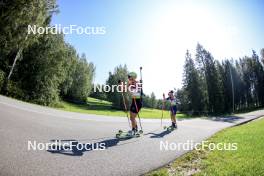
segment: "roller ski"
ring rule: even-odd
[[[119,139],[126,139],[133,138],[137,138],[141,136],[142,136],[143,132],[142,130],[133,130],[125,131],[119,130],[117,134],[116,133],[116,138]]]
[[[173,122],[171,126],[166,126],[162,127],[165,129],[163,130],[172,131],[176,129],[177,129],[177,124],[174,123]]]

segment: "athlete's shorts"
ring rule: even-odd
[[[141,99],[132,99],[132,102],[130,107],[130,111],[134,113],[138,113],[140,110],[142,106],[142,102]]]
[[[176,115],[177,111],[177,107],[176,106],[172,106],[170,109],[170,111],[172,115]]]

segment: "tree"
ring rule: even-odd
[[[16,1],[11,0],[6,2],[5,6],[1,10],[1,14],[0,27],[1,25],[0,34],[0,49],[1,47],[0,56],[1,56],[0,60],[2,68],[0,68],[2,70],[7,74],[6,80],[4,86],[4,93],[6,93],[7,86],[17,64],[17,61],[22,58],[23,50],[33,43],[38,39],[39,35],[29,35],[27,29],[28,31],[28,25],[34,24],[38,26],[45,26],[49,25],[52,13],[52,9],[56,8],[56,4],[55,0],[41,0],[37,2],[33,0],[27,1],[26,0]]]
[[[200,79],[198,72],[195,67],[194,63],[188,50],[187,50],[185,58],[184,72],[183,77],[183,87],[184,91],[186,94],[187,101],[185,101],[189,104],[184,105],[188,111],[194,111],[194,113],[201,113],[204,109],[205,105],[204,102],[203,93],[201,87],[202,87]]]
[[[196,47],[195,63],[198,73],[200,79],[201,89],[203,90],[202,92],[204,99],[205,108],[204,108],[207,112],[209,104],[208,90],[208,86],[206,76],[207,78],[207,73],[205,59],[206,59],[204,53],[205,52],[203,47],[202,45],[198,43]]]
[[[109,76],[106,82],[106,84],[110,86],[114,85],[118,85],[120,79],[123,83],[124,82],[127,80],[128,70],[126,65],[122,66],[123,65],[118,65],[120,66],[115,67],[114,72],[109,72]],[[117,108],[118,109],[122,109],[123,105],[121,94],[122,93],[120,93],[116,91],[111,91],[107,93],[107,96],[110,102],[111,101],[113,103],[113,107]],[[125,96],[127,100],[129,95],[128,93],[124,93],[124,97]]]
[[[261,75],[259,72],[260,62],[259,64],[258,59],[254,58],[254,55],[252,58],[247,56],[243,57],[245,58],[240,59],[241,70],[244,84],[245,84],[244,88],[245,88],[244,92],[245,96],[245,107],[249,109],[260,106],[259,105],[259,85],[261,85],[260,81],[261,77]]]
[[[88,63],[86,59],[86,56],[83,54],[79,60],[78,58],[78,60],[75,71],[74,71],[72,79],[73,81],[71,86],[68,92],[67,96],[71,99],[75,101],[86,102],[87,98],[90,93],[92,89],[92,82],[94,77],[95,69],[94,65],[92,63]]]
[[[189,106],[189,102],[186,90],[183,88],[180,89],[179,88],[176,92],[176,93],[177,109],[182,112],[185,112],[190,111]]]
[[[264,90],[263,92],[264,84],[264,70],[262,65],[261,64],[259,57],[253,49],[252,51],[253,68],[253,69],[255,73],[255,78],[254,82],[256,89],[256,105],[259,106],[264,106]]]
[[[217,64],[217,66],[219,71],[221,84],[222,84],[223,91],[224,105],[224,112],[229,112],[229,113],[233,112],[233,106],[236,104],[233,104],[233,97],[235,97],[236,96],[232,94],[235,93],[234,82],[234,73],[235,69],[229,60],[224,60],[221,65],[218,61]]]
[[[151,108],[155,108],[157,104],[156,97],[153,91],[150,96],[150,100]]]
[[[163,100],[159,99],[157,101],[156,108],[158,109],[162,109],[163,104]]]
[[[68,70],[66,74],[67,74],[65,79],[62,84],[61,83],[59,90],[60,88],[60,96],[61,94],[62,98],[67,99],[71,97],[69,92],[71,88],[74,81],[74,75],[76,70],[77,64],[79,59],[75,49],[70,45],[68,44],[64,44],[67,46],[65,46],[66,48],[65,55],[67,62],[65,66],[67,69]]]
[[[102,100],[107,100],[107,94],[103,91],[101,91],[93,90],[90,95],[90,97],[91,97]],[[96,87],[103,87],[106,85],[101,84],[103,85],[97,84]],[[94,84],[93,87],[95,86]]]
[[[264,107],[264,93],[263,89],[264,85],[264,69],[259,57],[253,49],[251,57],[246,56],[235,61],[232,59],[226,59],[221,63],[213,58],[213,56],[198,43],[196,49],[196,57],[194,63],[188,51],[187,52],[185,60],[183,80],[183,87],[177,91],[176,96],[179,103],[179,109],[182,111],[193,111],[200,105],[203,110],[215,114],[235,112],[254,109],[260,107]],[[261,57],[264,58],[264,48],[261,51]],[[202,97],[201,105],[198,102],[198,97]]]
[[[263,65],[264,63],[264,48],[262,48],[260,53],[261,55],[261,59]]]
[[[152,108],[152,106],[151,97],[148,95],[143,96],[143,99],[142,99],[144,107],[151,108]]]
[[[64,67],[67,63],[64,40],[62,35],[56,35],[48,34],[43,36],[39,39],[39,43],[35,43],[28,48],[24,50],[23,54],[24,58],[18,66],[17,70],[14,73],[13,81],[19,84],[19,88],[23,89],[24,96],[20,98],[40,104],[47,105],[51,105],[55,103],[59,100],[59,88],[60,84],[64,81],[67,75],[68,67]]]
[[[36,2],[32,0],[27,1],[25,0],[17,1],[11,0],[6,2],[1,10],[0,23],[0,84],[1,92],[17,98],[45,105],[51,105],[56,104],[61,97],[79,101],[85,101],[91,90],[95,67],[92,63],[88,63],[84,54],[80,59],[75,49],[64,41],[63,35],[46,33],[42,34],[28,34],[28,26],[33,25],[44,28],[50,26],[51,17],[57,10],[56,0],[40,0]]]
[[[203,76],[204,74],[204,79],[202,79],[204,86],[202,87],[206,87],[206,91],[205,95],[209,96],[208,97],[206,101],[208,102],[208,108],[209,112],[214,113],[222,113],[224,109],[223,102],[224,104],[223,97],[222,87],[221,85],[219,71],[216,66],[215,61],[213,57],[210,52],[206,51],[200,44],[197,45],[196,54],[196,62],[197,60],[199,67],[197,68],[201,69],[199,71]]]

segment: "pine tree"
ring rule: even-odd
[[[190,111],[194,111],[195,114],[197,114],[201,113],[204,109],[204,100],[201,85],[201,83],[198,72],[195,67],[193,59],[192,60],[191,55],[187,49],[185,59],[183,85],[185,91],[184,92],[186,93],[188,101],[188,110]]]
[[[256,91],[255,96],[256,96],[256,100],[255,100],[257,108],[264,105],[264,90],[263,92],[264,84],[264,70],[262,65],[261,64],[259,57],[253,49],[252,51],[253,69],[255,73],[254,76],[254,83]]]
[[[224,111],[224,110],[223,102],[224,104],[223,96],[222,87],[221,85],[219,72],[217,69],[213,56],[207,51],[199,44],[197,45],[196,54],[196,60],[198,64],[199,71],[204,78],[202,81],[206,91],[205,96],[208,96],[206,100],[208,104],[208,111],[212,113],[220,113]]]

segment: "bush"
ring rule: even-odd
[[[0,92],[2,88],[4,83],[5,78],[5,74],[1,69],[0,72]]]
[[[10,80],[9,81],[7,85],[7,95],[17,99],[24,99],[25,95],[23,91],[18,84],[19,83],[14,82]]]

